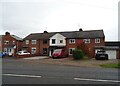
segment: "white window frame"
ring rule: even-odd
[[[6,39],[4,42],[5,45],[8,45],[9,43],[8,39],[7,41]]]
[[[89,43],[90,43],[90,39],[84,39],[84,40],[86,44]]]
[[[15,40],[13,40],[12,43],[15,44]]]
[[[28,44],[29,44],[29,40],[26,40],[25,43]]]
[[[69,44],[75,44],[75,39],[69,39]]]
[[[32,44],[36,44],[37,41],[35,40],[31,40],[31,41]]]
[[[52,44],[55,44],[56,44],[56,41],[56,39],[53,39],[52,38],[52,42],[51,40]],[[55,42],[55,43],[53,43],[53,41],[54,40]]]
[[[74,48],[69,48],[69,55],[73,55],[70,53],[70,49],[72,49],[72,51],[76,49]]]
[[[63,43],[63,40],[60,40],[60,43]]]
[[[31,54],[35,54],[36,52],[36,47],[32,47],[31,50]],[[33,53],[33,48],[35,51]]]
[[[100,43],[100,38],[96,38],[95,41],[95,43]]]

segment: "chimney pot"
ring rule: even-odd
[[[79,30],[79,31],[83,31],[81,27]]]
[[[10,33],[8,32],[6,32],[5,35],[10,35]]]

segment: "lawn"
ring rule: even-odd
[[[101,67],[108,68],[120,68],[120,63],[107,63],[109,64],[104,64],[100,65]]]

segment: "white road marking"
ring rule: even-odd
[[[103,82],[109,82],[120,83],[120,81],[114,80],[108,80],[96,79],[92,79],[80,78],[74,78],[74,80],[86,81],[90,81]],[[19,74],[3,74],[1,75],[7,76],[11,76],[22,77],[26,77],[31,78],[29,77],[34,78],[41,78],[43,76],[35,75],[31,75]]]
[[[22,77],[26,77],[37,78],[41,78],[43,76],[33,75],[25,75],[21,74],[23,75],[19,74],[1,74],[7,76],[11,76]]]
[[[74,78],[74,80],[78,80],[83,81],[81,80],[86,81],[94,81],[98,82],[96,81],[101,82],[112,82],[119,83],[120,81],[114,80],[108,80],[96,79],[91,79],[79,78]]]

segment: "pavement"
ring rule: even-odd
[[[31,59],[45,59],[50,57],[47,56],[38,56],[34,57],[24,58],[23,59],[33,60]]]
[[[45,64],[60,65],[72,66],[87,67],[92,67],[101,68],[100,64],[101,66],[101,64],[114,63],[118,63],[118,60],[117,59],[111,60],[97,60],[94,58],[90,59],[92,58],[87,58],[79,60],[75,60],[71,57],[57,59],[53,59],[49,57],[45,56],[38,56],[38,57],[24,58],[22,59],[25,59],[28,63],[35,64]]]
[[[12,62],[10,61],[15,60],[15,62],[24,62],[28,64],[45,64],[58,65],[73,66],[84,67],[88,67],[101,68],[101,66],[99,65],[110,63],[118,63],[119,60],[118,59],[110,60],[95,60],[95,58],[86,58],[78,60],[75,60],[71,57],[57,59],[53,59],[47,56],[37,56],[35,57],[20,58],[11,57],[3,58],[6,59],[9,63],[9,61]]]

